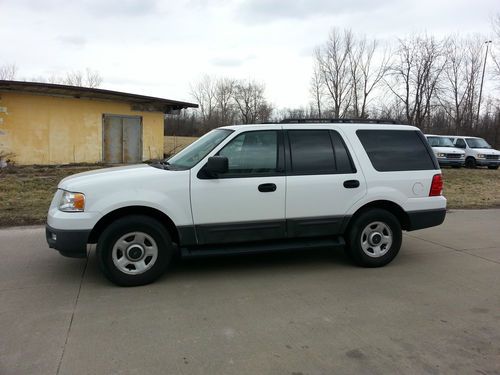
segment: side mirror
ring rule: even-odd
[[[212,156],[214,157],[209,157],[207,162],[203,168],[202,168],[198,174],[198,177],[202,179],[210,179],[217,178],[218,174],[226,173],[228,170],[228,158],[224,156]]]

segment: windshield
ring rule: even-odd
[[[454,147],[454,145],[450,139],[449,138],[441,137],[427,137],[428,142],[431,147]]]
[[[485,148],[490,149],[491,147],[484,139],[480,138],[466,138],[466,141],[469,147],[472,148]]]
[[[183,169],[190,169],[206,156],[209,153],[226,138],[232,133],[232,130],[226,129],[216,129],[206,134],[177,154],[168,159],[168,164],[176,168]]]

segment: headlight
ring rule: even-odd
[[[465,156],[466,155],[462,154],[461,153],[460,158],[464,158]]]
[[[63,191],[63,193],[58,209],[64,212],[83,212],[85,207],[85,195],[82,193]]]
[[[437,157],[446,157],[446,154],[442,153],[437,153]]]
[[[485,158],[485,155],[481,154],[477,154],[477,158]]]

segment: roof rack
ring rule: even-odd
[[[280,121],[280,123],[284,124],[291,123],[351,123],[384,124],[402,124],[402,122],[400,121],[388,119],[359,119],[337,118],[304,118],[296,119],[292,118],[288,118]]]

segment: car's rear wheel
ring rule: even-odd
[[[132,215],[118,219],[106,228],[100,237],[97,246],[97,256],[100,268],[109,280],[121,286],[135,286],[148,284],[160,277],[167,267],[173,254],[173,248],[170,236],[166,229],[157,221],[151,217],[140,215]]]
[[[350,226],[347,237],[348,246],[347,252],[351,259],[358,265],[365,267],[380,267],[386,265],[394,259],[400,250],[402,239],[402,233],[401,226],[398,220],[394,215],[387,211],[382,209],[370,209],[360,214]]]
[[[499,166],[488,166],[488,170],[489,169],[495,170],[499,168]]]

